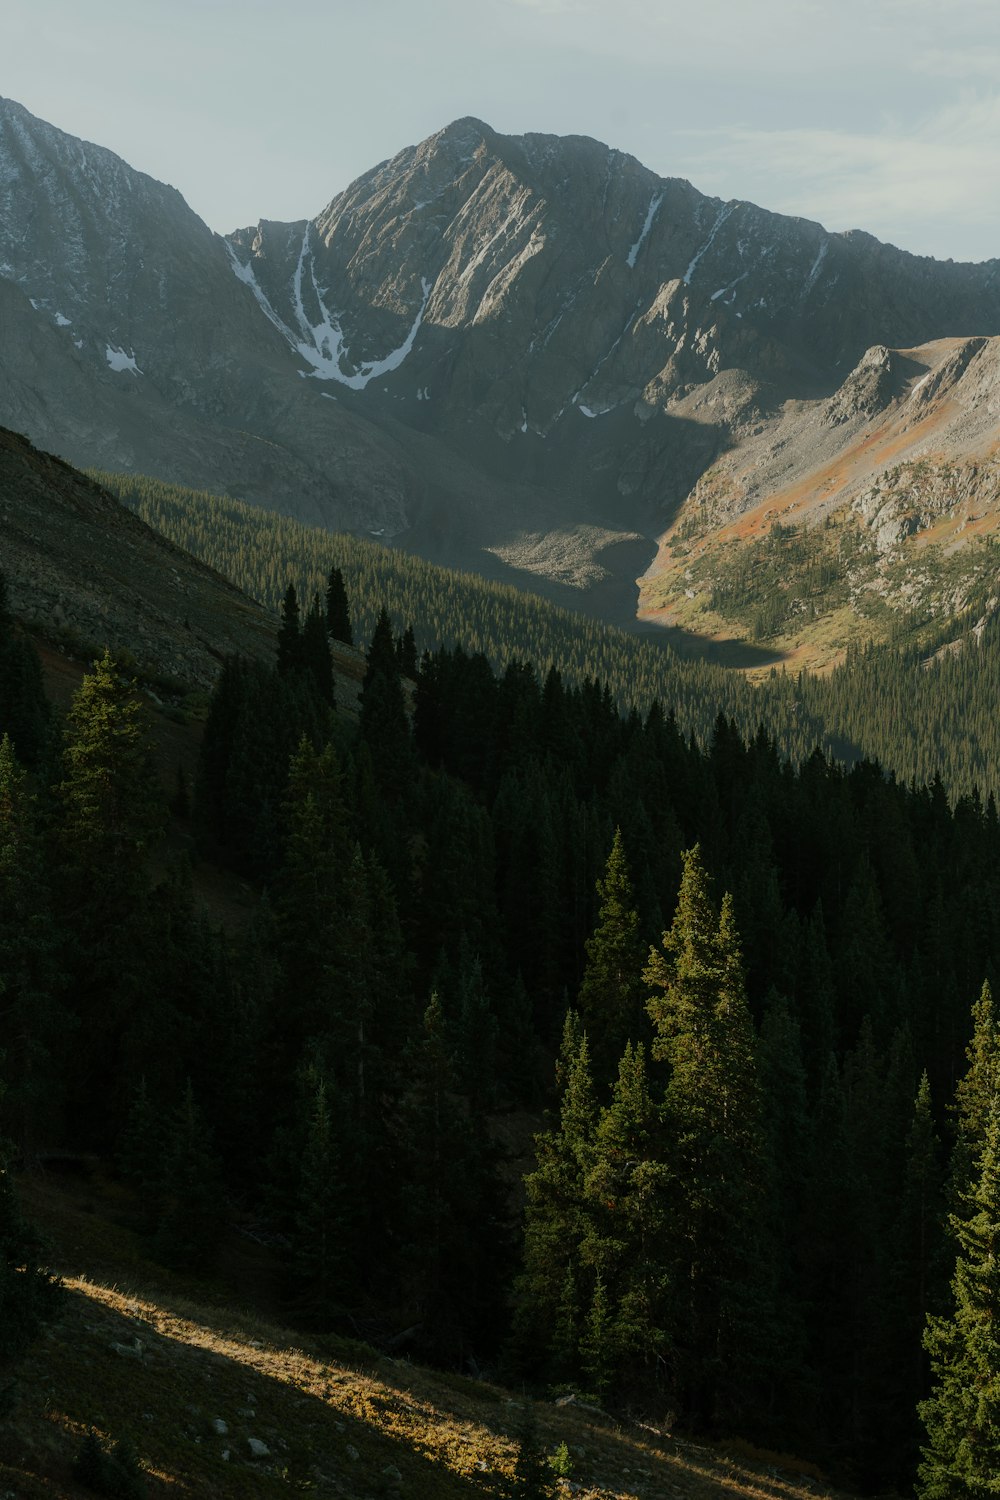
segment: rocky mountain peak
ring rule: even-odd
[[[224,239],[212,234],[174,191],[6,104],[0,112],[0,328],[10,380],[0,416],[71,459],[232,491],[312,520],[392,535],[449,562],[518,555],[517,536],[590,526],[593,535],[658,536],[714,459],[793,401],[819,402],[829,426],[862,422],[897,396],[908,369],[897,352],[936,339],[1000,334],[999,263],[963,267],[910,256],[859,231],[842,234],[735,199],[724,203],[586,136],[502,135],[472,116],[457,120],[364,173],[313,217],[286,224],[263,220]]]

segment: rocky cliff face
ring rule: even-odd
[[[312,219],[289,225],[264,222],[223,239],[210,233],[175,192],[8,104],[0,105],[0,318],[4,349],[0,417],[77,461],[143,470],[207,488],[228,489],[315,522],[375,531],[439,559],[504,570],[530,554],[532,575],[592,584],[614,567],[615,543],[662,533],[712,462],[774,421],[790,400],[820,401],[832,427],[880,406],[893,379],[888,351],[942,337],[1000,334],[1000,260],[970,267],[909,256],[858,232],[838,234],[737,201],[724,204],[588,138],[501,137],[477,120],[462,120],[368,172]],[[628,594],[636,554],[619,546]]]

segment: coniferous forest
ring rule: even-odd
[[[168,484],[143,476],[94,472],[94,476],[151,526],[237,583],[245,592],[276,612],[291,576],[304,599],[323,589],[332,563],[341,568],[359,640],[369,640],[380,608],[386,606],[395,620],[413,622],[418,649],[454,646],[484,654],[501,673],[511,660],[529,660],[542,676],[553,664],[569,684],[580,685],[588,675],[607,685],[619,709],[646,711],[655,700],[673,707],[679,728],[707,744],[719,712],[735,722],[744,738],[753,737],[762,718],[782,754],[800,762],[818,746],[842,761],[876,758],[902,778],[928,784],[939,775],[955,793],[1000,793],[1000,721],[995,710],[995,687],[1000,671],[1000,628],[982,600],[967,606],[963,617],[944,622],[899,620],[900,638],[892,645],[851,647],[842,666],[825,676],[784,670],[780,663],[755,685],[741,673],[701,659],[682,660],[654,634],[641,637],[507,585],[442,568],[377,541],[326,532],[235,499]]]
[[[0,607],[0,1113],[17,1162],[67,1141],[113,1164],[159,1261],[208,1273],[234,1217],[253,1213],[274,1243],[287,1315],[305,1327],[342,1329],[430,1362],[550,1391],[575,1390],[615,1412],[668,1414],[681,1432],[734,1435],[810,1458],[864,1490],[916,1487],[927,1498],[992,1493],[998,1468],[995,1240],[1000,1232],[1000,1029],[993,998],[1000,947],[1000,823],[992,797],[899,781],[869,760],[844,767],[819,750],[792,763],[764,729],[750,736],[721,714],[703,745],[679,727],[668,701],[628,712],[605,683],[511,660],[502,670],[459,644],[418,653],[414,632],[382,611],[368,633],[359,704],[337,704],[328,643],[353,632],[342,576],[334,569],[326,595],[304,610],[288,587],[273,665],[226,660],[204,726],[196,785],[165,795],[153,761],[146,707],[109,652],[95,662],[63,723],[45,704],[34,650]],[[52,1294],[4,1176],[0,1212],[0,1322],[13,1353],[47,1310]],[[253,916],[223,930],[207,919],[197,891],[206,861],[247,883]]]

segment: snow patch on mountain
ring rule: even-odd
[[[310,241],[310,225],[306,225],[291,283],[292,303],[297,329],[291,328],[278,314],[258,282],[251,263],[243,265],[230,243],[226,243],[233,272],[251,291],[265,315],[282,334],[294,351],[311,367],[310,371],[299,371],[303,377],[335,381],[351,389],[362,391],[373,380],[399,368],[413,348],[432,289],[432,282],[421,277],[422,301],[404,341],[383,358],[360,363],[353,373],[346,373],[342,365],[351,363],[338,315],[330,310],[325,300],[328,291],[319,287],[315,271],[315,261]],[[304,293],[307,264],[309,284],[320,316],[314,323],[306,311]],[[426,390],[420,399],[430,399]]]
[[[738,206],[738,202],[734,200],[728,204],[724,205],[717,216],[708,238],[691,260],[683,277],[683,285],[690,285],[694,273],[699,263],[711,247],[718,233],[726,221]]]
[[[807,279],[803,293],[803,297],[807,296],[815,284],[819,276],[828,251],[829,242],[825,237],[820,245]]]
[[[638,238],[631,247],[626,258],[626,262],[630,269],[635,267],[637,257],[641,248],[649,233],[664,196],[663,190],[653,195],[649,204],[643,226]]]
[[[726,304],[731,304],[735,299],[735,287],[749,276],[750,272],[745,272],[739,276],[725,286],[712,293],[710,299],[713,303],[721,298],[725,298]]]
[[[117,372],[125,372],[140,376],[143,372],[138,368],[134,352],[128,354],[123,348],[109,344],[106,345],[105,356],[110,369]]]
[[[412,349],[423,318],[433,285],[427,278],[421,278],[422,300],[413,322],[403,342],[383,358],[360,364],[354,374],[346,374],[341,366],[342,360],[351,363],[338,317],[328,308],[316,279],[314,259],[309,242],[309,225],[306,226],[292,287],[295,316],[303,338],[293,341],[293,346],[303,359],[312,366],[312,378],[332,379],[354,390],[363,390],[371,381],[400,367]],[[321,317],[317,323],[312,323],[306,313],[303,298],[303,278],[307,256],[312,289]]]

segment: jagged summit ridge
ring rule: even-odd
[[[213,234],[174,191],[7,103],[0,107],[0,332],[6,376],[0,418],[70,459],[230,491],[314,521],[392,536],[442,561],[497,569],[496,557],[548,555],[548,537],[588,535],[629,541],[623,583],[634,599],[634,537],[659,537],[708,467],[791,401],[831,402],[869,349],[1000,333],[1000,265],[946,265],[908,255],[859,233],[835,234],[810,221],[779,216],[738,198],[725,203],[587,136],[502,135],[472,116],[457,120],[364,173],[313,217],[288,224],[265,220],[224,237]],[[604,568],[588,563],[573,574],[591,579]]]
[[[400,349],[419,315],[424,323],[423,352],[408,344],[415,393],[442,384],[431,331],[513,324],[521,345],[500,363],[518,366],[515,390],[498,367],[483,369],[491,425],[503,439],[519,431],[546,434],[571,409],[596,417],[638,400],[655,407],[732,366],[787,385],[807,377],[830,385],[874,342],[901,344],[925,338],[934,313],[926,307],[925,263],[855,233],[838,236],[807,220],[782,218],[745,201],[708,199],[681,179],[660,178],[632,158],[585,137],[502,137],[475,119],[462,119],[358,179],[317,216],[303,239],[319,320],[309,325],[326,330],[331,309],[354,366],[329,363],[313,372],[346,384],[365,366],[382,370],[386,350]],[[270,309],[294,309],[300,327],[298,265],[276,252],[285,229],[263,224],[232,237],[241,270],[264,284]],[[999,303],[980,267],[935,266],[949,324],[972,333],[983,313],[995,325]]]

